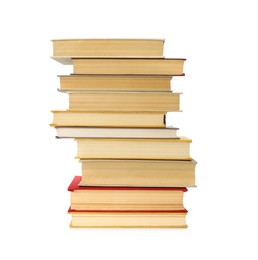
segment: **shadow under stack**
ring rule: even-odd
[[[73,138],[77,143],[78,148],[76,157],[80,160],[82,168],[82,176],[75,176],[68,188],[71,195],[71,202],[68,212],[72,217],[70,227],[110,227],[183,228],[187,227],[186,220],[187,211],[183,204],[183,197],[188,187],[195,187],[195,169],[196,163],[190,156],[190,139],[177,135],[178,128],[166,125],[166,112],[180,112],[180,93],[175,93],[171,91],[170,83],[173,76],[183,76],[183,66],[186,59],[179,59],[163,58],[164,39],[72,39],[70,40],[53,40],[53,59],[64,64],[73,64],[73,71],[71,75],[60,76],[60,91],[67,93],[69,97],[69,109],[53,111],[53,121],[52,125],[56,130],[56,136],[60,138]]]

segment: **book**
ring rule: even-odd
[[[186,59],[121,59],[123,58],[115,59],[96,59],[90,58],[86,59],[72,58],[73,68],[73,74],[111,74],[139,75],[158,75],[179,76],[183,76],[183,66]]]
[[[187,189],[185,188],[164,188],[148,187],[150,188],[142,187],[102,187],[78,186],[81,180],[81,176],[75,176],[68,188],[70,192],[71,204],[71,210],[87,210],[108,211],[112,210],[119,211],[151,211],[184,210],[183,200],[183,196]]]
[[[97,111],[91,112],[79,110],[53,110],[53,123],[50,125],[55,127],[62,126],[75,126],[112,127],[149,127],[164,128],[166,124],[166,113],[164,112],[110,112],[95,112]]]
[[[178,139],[156,139],[150,138],[146,139],[126,138],[75,138],[77,145],[77,154],[76,158],[83,159],[159,159],[164,160],[168,159],[173,160],[191,160],[190,155],[190,144],[191,140],[185,137],[181,137]]]
[[[114,160],[94,159],[80,160],[82,169],[82,178],[79,186],[115,186],[148,187],[195,187],[195,171],[196,161],[193,160],[189,161],[163,160],[120,160],[112,159]]]
[[[180,93],[176,93],[168,92],[170,93],[154,92],[114,92],[110,93],[96,92],[89,92],[85,93],[71,92],[69,95],[69,109],[74,110],[96,111],[100,112],[115,111],[121,111],[155,112],[180,111]]]
[[[163,57],[164,39],[60,39],[58,40],[52,40],[53,44],[53,56],[52,58],[64,64],[69,64],[72,57],[128,57],[132,58],[141,57],[148,58],[150,57],[155,58],[159,58]]]
[[[176,135],[178,128],[166,127],[166,112],[180,112],[180,93],[171,92],[171,79],[175,76],[184,76],[184,58],[167,58],[163,57],[164,39],[64,39],[62,40],[53,40],[53,59],[65,65],[73,65],[72,74],[59,76],[60,84],[58,91],[68,94],[69,100],[69,106],[67,110],[54,110],[52,127],[55,127],[56,138],[74,138],[77,146],[76,158],[80,160],[82,176],[75,176],[68,188],[70,195],[70,207],[68,211],[72,218],[70,227],[81,227],[92,228],[96,227],[157,228],[187,228],[186,219],[187,211],[184,207],[183,199],[188,187],[195,187],[195,175],[196,161],[190,157],[190,147],[192,142],[189,138]]]
[[[72,218],[70,225],[71,228],[187,228],[186,220],[187,210],[178,211],[172,212],[113,212],[96,212],[74,211],[69,209],[68,212]]]
[[[102,127],[77,127],[79,126],[73,127],[65,126],[63,127],[56,127],[56,136],[60,138],[81,138],[79,137],[86,138],[177,138],[177,132],[178,128],[173,127],[159,128],[120,128],[108,127],[110,128]]]
[[[119,91],[170,91],[171,76],[151,76],[153,75],[146,76],[136,75],[132,76],[124,75],[69,75],[65,76],[59,76],[60,82],[60,91],[65,91]]]

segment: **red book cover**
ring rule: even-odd
[[[185,192],[187,191],[187,188],[183,187],[182,188],[174,187],[120,187],[94,186],[79,186],[79,184],[81,181],[82,176],[75,176],[73,180],[69,186],[67,190],[72,192],[75,190],[179,190]]]
[[[69,214],[74,213],[186,213],[189,212],[185,209],[181,210],[74,210],[69,207],[68,212]]]

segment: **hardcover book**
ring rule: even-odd
[[[190,146],[191,140],[185,137],[181,137],[178,139],[171,138],[167,139],[147,138],[143,139],[139,138],[138,139],[134,138],[75,138],[78,147],[77,152],[77,158],[82,159],[149,159],[172,160],[191,160],[190,155]]]
[[[137,58],[141,57],[146,58],[163,58],[164,39],[61,39],[59,40],[53,40],[53,56],[52,58],[64,64],[71,64],[71,58],[74,57],[124,57]]]
[[[94,111],[105,112],[109,111],[114,112],[120,111],[121,112],[159,112],[176,111],[180,111],[180,93],[164,92],[102,92],[69,92],[69,109],[74,110],[82,110],[92,112]]]
[[[177,132],[178,128],[171,127],[161,128],[120,128],[108,127],[110,128],[102,127],[71,127],[67,126],[59,127],[57,125],[56,129],[57,137],[60,138],[177,138]]]
[[[63,91],[134,91],[138,92],[143,91],[170,91],[171,89],[170,84],[172,76],[156,76],[148,75],[150,76],[133,75],[129,76],[125,75],[87,75],[65,75],[59,76],[60,82],[60,90]]]
[[[171,212],[172,211],[164,212],[104,212],[92,211],[94,212],[77,211],[69,210],[68,213],[72,216],[72,220],[70,226],[72,228],[187,228],[186,219],[187,212],[186,210]]]
[[[115,159],[111,160],[97,159],[86,159],[80,161],[82,168],[82,179],[79,185],[86,186],[121,186],[144,187],[195,187],[195,169],[196,163],[194,160],[188,161],[164,160],[122,160]]]
[[[187,189],[183,188],[165,187],[167,188],[155,187],[112,187],[94,186],[96,187],[88,186],[78,186],[81,181],[81,176],[76,176],[68,188],[71,196],[71,209],[76,210],[96,210],[107,211],[111,210],[122,211],[153,211],[184,210],[183,201],[183,196]]]
[[[179,76],[183,76],[183,67],[185,59],[121,59],[85,59],[81,59],[76,58],[72,59],[73,67],[73,74],[104,74],[140,75],[158,75]]]
[[[166,112],[123,112],[119,111],[113,112],[100,112],[92,111],[92,112],[81,110],[52,110],[53,116],[53,123],[50,125],[55,127],[70,126],[75,126],[98,127],[131,127],[160,128],[164,128],[166,124]]]

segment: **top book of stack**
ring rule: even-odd
[[[72,64],[72,58],[138,58],[164,58],[163,53],[164,39],[66,39],[61,40],[53,40],[53,54],[52,58],[59,62],[66,65],[68,64]]]

